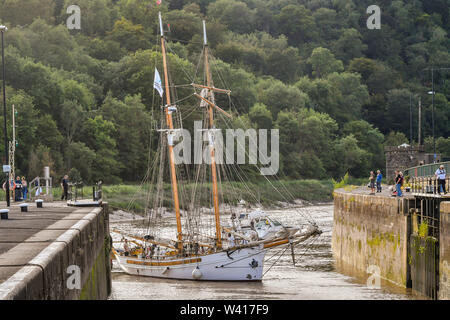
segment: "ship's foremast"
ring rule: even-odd
[[[182,229],[180,209],[178,190],[174,155],[173,146],[173,131],[174,129],[172,117],[171,101],[169,83],[168,73],[166,52],[165,43],[164,32],[162,23],[161,12],[159,12],[159,19],[161,38],[161,46],[163,61],[164,74],[165,82],[166,104],[164,107],[165,111],[166,120],[166,124],[169,129],[167,133],[169,154],[170,170],[172,189],[177,225],[177,247],[180,253],[183,248]]]

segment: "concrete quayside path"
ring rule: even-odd
[[[42,208],[38,208],[36,203],[29,203],[28,212],[22,212],[18,204],[12,202],[7,220],[0,220],[0,299],[105,299],[110,292],[109,231],[107,203],[104,207],[70,207],[65,202],[44,202]],[[0,208],[6,208],[6,203],[2,202]]]

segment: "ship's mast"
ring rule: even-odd
[[[165,41],[163,27],[162,23],[161,12],[159,12],[159,19],[161,38],[161,45],[163,60],[164,74],[165,82],[166,104],[164,107],[165,111],[166,119],[166,123],[169,130],[167,133],[168,137],[169,158],[170,164],[170,169],[172,189],[176,216],[177,226],[177,246],[180,252],[183,248],[182,239],[182,230],[180,210],[178,192],[177,181],[173,148],[173,128],[172,113],[170,93],[167,64]]]
[[[214,112],[212,104],[208,104],[209,124],[209,129],[213,129],[208,132],[210,136],[209,142],[210,148],[211,163],[211,167],[213,187],[213,199],[215,216],[216,232],[216,245],[219,250],[222,246],[221,231],[220,221],[219,202],[218,195],[217,176],[217,172],[215,159],[214,136]],[[208,57],[208,48],[206,32],[206,27],[204,19],[203,21],[204,49],[204,58],[207,86],[211,88],[214,87],[212,80]],[[214,105],[214,94],[213,90],[207,90],[208,94],[206,98]]]

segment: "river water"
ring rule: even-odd
[[[126,299],[145,300],[160,299],[164,300],[179,299],[282,299],[328,299],[339,300],[362,299],[378,300],[415,299],[420,298],[411,294],[410,290],[401,288],[382,282],[381,288],[373,288],[366,285],[367,279],[353,277],[339,273],[335,267],[331,247],[333,216],[333,204],[327,204],[299,209],[309,212],[324,233],[307,246],[299,246],[295,247],[296,261],[297,266],[293,267],[290,249],[286,250],[283,255],[273,255],[283,249],[278,248],[268,252],[264,268],[265,276],[261,282],[209,282],[182,280],[172,280],[133,276],[125,274],[114,262],[112,282],[112,293],[109,299],[118,300]],[[295,225],[304,221],[297,208],[266,211],[270,216],[286,225]],[[163,228],[175,232],[176,227],[174,218],[165,222]]]

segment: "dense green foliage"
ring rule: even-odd
[[[102,179],[106,182],[136,181],[143,177],[153,151],[149,146],[153,114],[159,111],[159,95],[154,96],[153,77],[155,65],[162,71],[157,31],[157,13],[160,9],[170,28],[167,33],[172,79],[175,84],[190,84],[188,74],[195,74],[201,48],[201,19],[207,19],[208,41],[215,59],[215,68],[223,77],[221,85],[231,89],[239,119],[256,128],[280,128],[281,175],[287,178],[313,178],[342,177],[347,171],[353,176],[366,176],[369,171],[384,167],[383,146],[407,142],[410,136],[409,107],[413,102],[413,135],[417,141],[417,102],[422,99],[424,136],[430,137],[431,130],[431,73],[429,67],[450,67],[449,13],[447,0],[377,1],[382,11],[381,30],[368,30],[366,9],[374,1],[336,0],[165,0],[158,7],[155,0],[78,0],[81,11],[81,30],[68,30],[66,26],[68,0],[0,0],[0,22],[10,27],[5,36],[8,109],[13,103],[17,109],[18,141],[16,171],[31,178],[39,174],[43,165],[50,165],[54,178],[68,172],[87,181]],[[435,71],[437,151],[450,158],[450,94],[449,71]],[[197,100],[189,99],[183,103],[193,105]],[[428,151],[431,143],[428,137],[425,142]],[[3,143],[0,152],[4,156]]]

